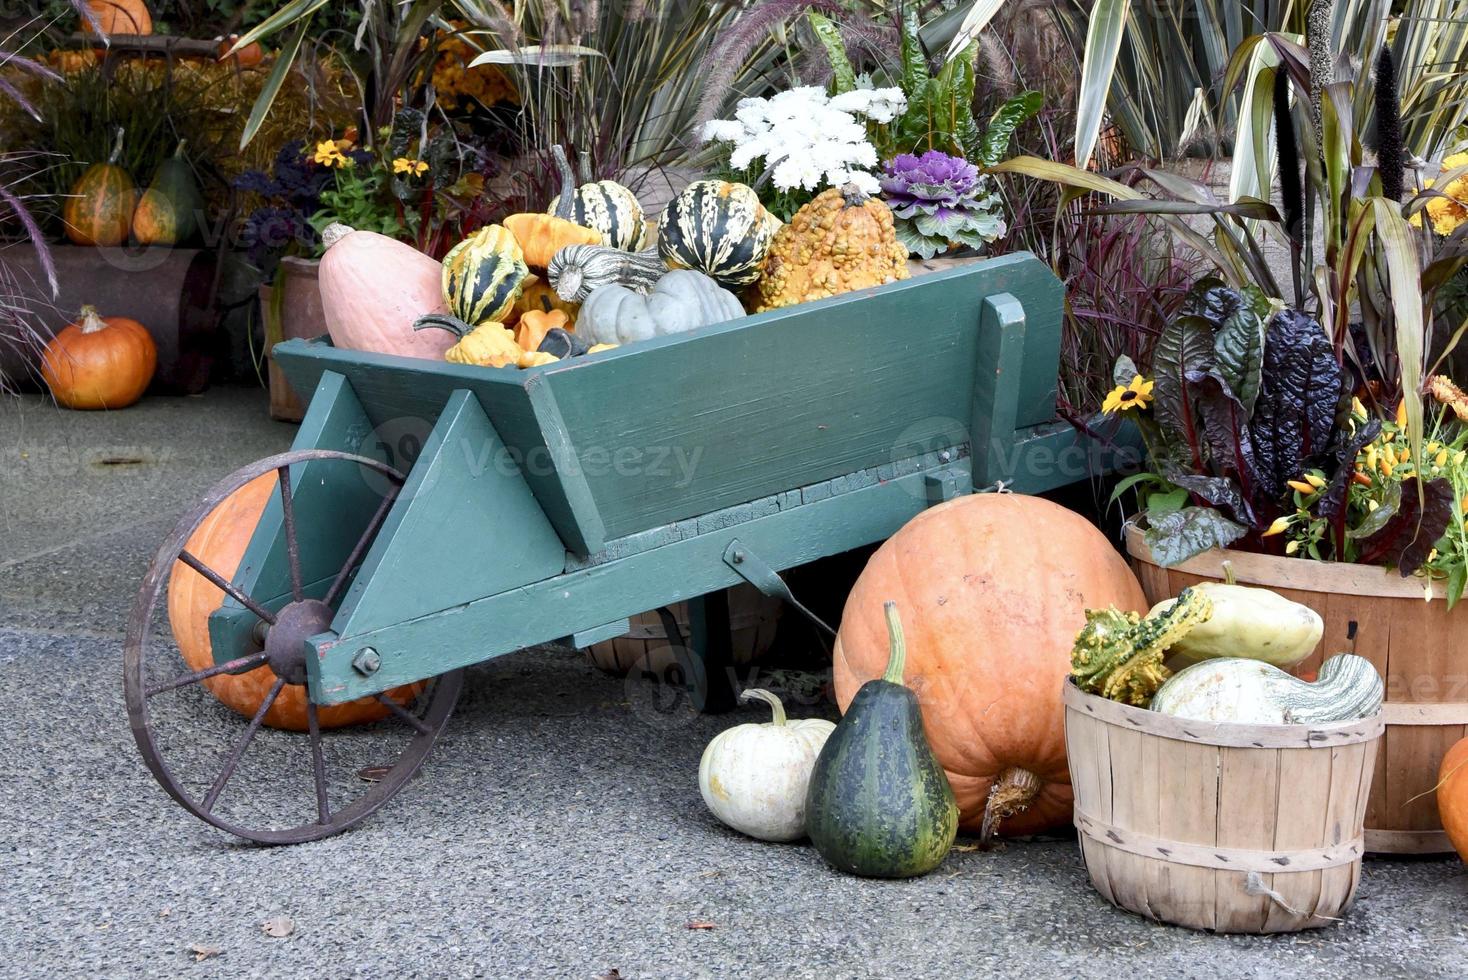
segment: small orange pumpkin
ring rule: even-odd
[[[226,578],[232,578],[271,495],[277,491],[277,476],[271,471],[235,491],[203,521],[190,537],[186,548],[210,568]],[[214,663],[208,629],[208,616],[223,604],[223,593],[188,566],[178,562],[171,573],[167,596],[169,618],[175,640],[189,671],[203,670]],[[243,716],[252,718],[277,678],[266,665],[239,675],[217,675],[202,682],[216,699]],[[295,731],[307,731],[305,687],[287,684],[264,717],[265,725]],[[381,720],[390,710],[371,697],[318,709],[319,727],[332,728]],[[391,696],[403,703],[415,696],[423,685],[415,684],[392,689]]]
[[[92,306],[83,306],[78,323],[69,324],[57,333],[46,347],[41,360],[41,373],[57,402],[68,408],[86,410],[124,408],[136,402],[146,390],[156,370],[157,352],[154,340],[145,327],[136,321],[125,317],[101,317]]]
[[[103,35],[121,34],[126,35],[152,35],[153,23],[148,9],[143,0],[87,0],[86,7],[96,20]],[[83,30],[89,26],[83,18]]]
[[[514,325],[522,315],[531,311],[549,312],[556,310],[563,312],[568,320],[567,329],[571,329],[580,307],[579,303],[563,301],[545,278],[533,274],[526,279],[511,311],[505,320],[507,325]]]
[[[1445,756],[1441,765],[1437,793],[1439,814],[1446,833],[1461,859],[1468,863],[1468,737],[1456,743]]]
[[[137,199],[135,185],[124,169],[118,165],[122,150],[123,131],[119,128],[111,155],[107,161],[92,164],[73,185],[63,207],[63,217],[66,235],[73,243],[81,245],[114,246],[124,243],[129,233]]]
[[[522,314],[514,331],[514,339],[521,349],[527,352],[537,351],[549,331],[558,328],[571,331],[572,327],[566,314],[558,310],[546,312],[533,310]]]
[[[889,652],[882,604],[893,599],[902,611],[908,649],[905,682],[919,699],[925,731],[937,759],[946,771],[960,809],[960,826],[986,835],[1002,820],[1001,832],[1020,836],[1069,825],[1073,813],[1064,734],[1062,696],[1074,635],[1085,622],[1085,608],[1148,609],[1138,581],[1107,538],[1082,516],[1041,498],[1008,493],[967,495],[924,511],[897,532],[872,556],[846,601],[833,658],[833,685],[843,712],[863,683],[882,676]]]
[[[233,34],[220,41],[217,49],[217,60],[222,62],[228,60],[240,68],[251,68],[260,65],[264,59],[264,50],[258,42],[252,42],[231,55],[231,49],[239,39],[239,35]]]

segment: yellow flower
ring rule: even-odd
[[[318,142],[313,158],[314,162],[326,166],[350,167],[352,162],[343,151],[351,146],[350,141],[345,140],[329,141]]]
[[[1446,236],[1452,234],[1468,217],[1468,176],[1460,176],[1441,189],[1443,195],[1429,198],[1424,209],[1431,220],[1434,230],[1440,235]],[[1443,174],[1468,164],[1468,152],[1448,156],[1443,162]],[[1422,227],[1422,211],[1412,214],[1411,221],[1414,226]],[[1435,186],[1435,179],[1424,180],[1424,190]]]
[[[1290,527],[1294,520],[1294,516],[1286,515],[1276,519],[1262,535],[1264,537],[1274,536],[1282,533]]]
[[[1442,375],[1434,375],[1429,379],[1428,388],[1433,398],[1440,403],[1451,408],[1456,416],[1461,421],[1468,421],[1468,396],[1450,379]]]
[[[428,170],[428,164],[420,159],[416,161],[405,157],[399,157],[392,161],[393,173],[398,174],[408,174],[414,176],[420,176]]]
[[[1103,414],[1112,414],[1119,411],[1125,411],[1134,407],[1143,409],[1152,400],[1154,383],[1138,375],[1133,377],[1129,385],[1119,385],[1108,394],[1102,406]]]

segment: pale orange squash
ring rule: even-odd
[[[1441,765],[1437,798],[1439,813],[1444,829],[1461,859],[1468,863],[1468,737],[1456,743],[1445,756]]]
[[[834,686],[843,712],[862,684],[882,675],[889,653],[882,603],[894,599],[902,612],[908,648],[905,682],[920,700],[926,735],[954,790],[965,830],[1023,835],[1070,825],[1072,800],[1063,726],[1062,691],[1075,634],[1085,622],[1084,609],[1114,605],[1124,610],[1146,611],[1145,596],[1128,565],[1100,531],[1079,515],[1040,498],[1004,493],[968,495],[926,510],[903,527],[872,556],[847,599],[834,655]]]
[[[383,235],[333,223],[322,232],[326,248],[317,272],[325,323],[335,347],[440,360],[457,339],[445,330],[413,330],[416,319],[426,314],[446,312],[441,263],[412,247]]]
[[[234,492],[202,522],[189,539],[186,548],[207,566],[227,578],[232,578],[270,496],[278,490],[275,472],[264,474]],[[214,664],[208,629],[208,616],[223,604],[224,594],[190,567],[178,562],[172,570],[167,596],[169,618],[175,640],[189,670],[201,670]],[[239,675],[218,675],[202,682],[219,701],[245,717],[252,717],[277,679],[267,665]],[[305,687],[287,684],[263,720],[267,726],[296,731],[307,731]],[[333,728],[379,720],[389,714],[389,709],[371,697],[318,709],[320,727]],[[389,694],[401,703],[415,697],[422,685],[414,684],[393,689]]]
[[[153,23],[146,3],[141,0],[87,0],[86,5],[104,35],[120,34],[125,35],[152,35]],[[82,26],[86,30],[89,26],[83,17]]]

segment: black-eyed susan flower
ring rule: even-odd
[[[392,161],[393,173],[398,174],[407,174],[411,176],[420,176],[429,170],[427,162],[422,160],[415,160],[400,156]]]
[[[1133,377],[1129,385],[1119,385],[1109,393],[1103,403],[1102,410],[1103,414],[1110,414],[1135,408],[1145,408],[1153,398],[1154,382],[1138,375]]]
[[[324,166],[351,167],[351,159],[345,155],[344,150],[350,147],[350,141],[344,140],[328,140],[317,143],[313,161]]]

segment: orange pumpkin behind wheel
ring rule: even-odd
[[[895,599],[907,634],[906,682],[919,698],[927,737],[955,792],[963,829],[980,831],[997,782],[991,823],[1008,835],[1030,834],[1070,825],[1072,802],[1063,724],[1062,686],[1069,671],[1071,646],[1088,607],[1148,608],[1138,581],[1106,537],[1082,517],[1042,498],[990,493],[962,497],[923,512],[902,528],[873,555],[847,599],[834,654],[834,687],[843,712],[863,683],[881,676],[889,653],[882,603]]]
[[[189,539],[185,549],[228,580],[234,574],[268,500],[278,486],[275,472],[260,476],[234,492],[205,518]],[[168,590],[168,615],[175,639],[189,670],[201,670],[214,664],[208,629],[208,616],[223,604],[223,593],[189,567],[178,561],[172,570]],[[245,717],[253,717],[277,677],[266,665],[239,675],[218,675],[202,682],[218,700]],[[321,728],[333,728],[379,720],[389,714],[389,709],[371,697],[319,708],[318,717]],[[305,687],[287,684],[264,718],[264,725],[295,731],[307,730]],[[393,689],[389,694],[401,703],[415,697],[423,685],[415,684]]]
[[[1441,766],[1437,794],[1439,812],[1445,831],[1461,859],[1468,863],[1468,737],[1456,743],[1444,758]]]

